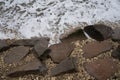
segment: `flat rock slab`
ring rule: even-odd
[[[37,38],[27,39],[23,39],[17,40],[10,45],[15,46],[33,46],[39,41],[40,42],[41,40],[41,42],[45,40],[49,41],[49,38],[45,37],[41,38]]]
[[[68,58],[67,58],[64,60],[54,68],[51,69],[51,75],[54,76],[58,75],[62,73],[70,72],[71,71],[76,71],[74,72],[78,71],[77,60],[78,59],[74,57],[70,57]]]
[[[45,74],[47,71],[47,67],[46,69],[45,65],[42,64],[38,59],[34,59],[34,60],[24,65],[22,65],[13,69],[7,73],[7,76],[13,77],[22,76],[26,74]]]
[[[110,50],[112,47],[113,46],[112,43],[111,43],[107,40],[100,42],[97,41],[93,42],[88,42],[83,48],[84,54],[82,55],[86,58],[92,58],[99,55],[100,53]]]
[[[39,57],[44,54],[45,50],[46,52],[46,49],[48,49],[49,40],[46,40],[45,39],[38,41],[34,46],[34,50],[36,53],[38,57]]]
[[[17,46],[19,47],[15,47],[13,48],[9,51],[8,52],[4,59],[5,63],[10,64],[10,63],[14,63],[18,62],[22,59],[28,54],[29,50],[29,48],[27,47],[21,46]]]
[[[97,24],[95,25],[86,26],[84,29],[84,30],[90,37],[98,41],[101,41],[111,38],[112,36],[113,31],[112,28],[107,26],[103,24]]]
[[[113,30],[114,31],[112,35],[112,39],[115,40],[119,41],[118,40],[120,41],[120,27],[118,27]]]
[[[50,54],[49,54],[53,61],[53,62],[58,63],[59,63],[63,60],[67,58],[72,52],[74,49],[74,48],[73,44],[64,42],[50,46],[51,52]]]
[[[86,35],[85,37],[83,30],[79,27],[72,29],[68,32],[65,33],[60,36],[60,40],[63,42],[68,42],[69,43],[74,42],[78,40],[85,40],[86,39]]]
[[[6,40],[0,40],[0,52],[5,50],[8,49],[9,45]]]
[[[87,63],[84,63],[84,67],[87,72],[92,76],[96,78],[98,80],[107,80],[107,78],[109,78],[114,75],[114,73],[118,71],[117,63],[112,60],[113,59],[107,58],[105,59],[98,59],[98,60]]]

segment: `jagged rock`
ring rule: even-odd
[[[90,37],[98,41],[101,41],[111,38],[112,36],[113,31],[112,28],[102,24],[95,24],[97,25],[93,25],[87,26],[85,27],[84,30]]]
[[[78,59],[74,57],[71,57],[67,58],[64,60],[54,68],[51,69],[51,75],[54,76],[58,75],[62,73],[70,72],[70,71],[74,72],[78,71],[77,60]]]
[[[41,42],[42,43],[45,39],[45,41],[49,41],[49,38],[45,37],[41,37],[43,38],[35,38],[27,39],[23,39],[17,40],[10,45],[15,46],[34,46],[37,42]]]
[[[47,71],[47,67],[46,69],[45,65],[42,64],[38,59],[34,59],[34,60],[24,65],[22,65],[11,70],[12,71],[7,72],[7,76],[13,77],[24,76],[22,75],[33,74],[45,74]]]
[[[87,72],[92,76],[96,78],[98,80],[106,80],[112,76],[114,75],[114,73],[118,71],[118,69],[117,62],[115,62],[111,59],[109,58],[105,58],[107,59],[99,59],[95,61],[84,63],[84,67]]]
[[[116,27],[118,28],[115,28],[113,34],[112,35],[112,39],[115,41],[120,41],[120,27]]]
[[[103,52],[110,50],[112,47],[112,43],[111,43],[107,40],[100,42],[97,41],[93,42],[89,42],[84,46],[83,47],[83,52],[84,52],[83,56],[86,58],[92,58],[98,55]]]
[[[85,37],[83,30],[79,27],[75,28],[71,30],[70,31],[65,33],[60,36],[60,40],[63,42],[69,42],[67,43],[73,42],[78,40],[82,40],[86,39],[86,35]]]
[[[22,46],[18,46],[18,47],[11,48],[13,49],[9,51],[8,52],[4,59],[5,63],[9,63],[8,64],[12,63],[16,62],[15,63],[20,61],[22,59],[28,54],[29,50],[29,48],[27,47]]]
[[[115,58],[120,59],[120,45],[116,48],[118,49],[113,50],[112,54],[110,55]]]
[[[34,50],[38,57],[41,57],[48,48],[49,40],[44,39],[42,40],[37,42],[34,46]]]
[[[53,62],[58,63],[59,63],[70,55],[74,49],[74,48],[73,44],[64,42],[61,43],[52,45],[53,46],[50,46],[51,51],[50,54],[49,54],[53,61]]]
[[[9,47],[9,45],[6,40],[0,40],[0,52],[8,49]]]

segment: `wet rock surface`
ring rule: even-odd
[[[67,58],[60,63],[54,68],[51,69],[51,75],[54,76],[58,75],[62,73],[73,71],[74,72],[78,71],[77,60],[77,58],[73,57],[69,57]]]
[[[87,58],[92,58],[100,54],[101,53],[102,53],[109,50],[113,47],[112,43],[109,42],[109,40],[104,40],[106,41],[98,42],[99,41],[92,42],[88,42],[83,48],[83,52],[84,52],[83,56]]]
[[[97,24],[95,25],[86,26],[84,29],[84,30],[90,37],[98,41],[101,41],[111,38],[113,32],[112,28],[102,24]]]
[[[29,74],[45,74],[47,71],[47,69],[39,60],[35,59],[33,61],[21,66],[17,67],[13,69],[7,73],[7,76],[15,77],[24,75]]]
[[[49,38],[45,37],[41,37],[43,38],[38,38],[26,39],[15,40],[11,45],[14,46],[34,46],[37,42],[41,42],[41,44],[44,40],[49,42]]]
[[[8,49],[9,47],[9,45],[6,40],[0,40],[0,52]]]
[[[116,48],[118,49],[113,50],[112,54],[110,55],[113,57],[117,59],[120,59],[120,45]]]
[[[89,74],[93,76],[98,80],[106,80],[116,72],[117,72],[118,68],[116,65],[117,65],[116,62],[115,62],[111,59],[109,58],[105,58],[107,59],[100,59],[92,62],[86,63],[84,63],[84,66],[86,70]]]
[[[116,41],[120,41],[120,28],[118,27],[113,30],[114,31],[112,35],[112,39]]]
[[[20,47],[15,47],[13,48],[9,51],[8,52],[4,59],[5,63],[10,64],[10,63],[14,63],[18,62],[26,56],[29,52],[29,47],[19,46]]]

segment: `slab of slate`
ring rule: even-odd
[[[112,39],[115,41],[120,41],[120,27],[118,27],[113,30],[114,31],[112,35]]]
[[[113,57],[117,59],[120,59],[120,45],[114,50],[113,51],[111,55]]]
[[[78,40],[83,40],[87,39],[85,35],[84,34],[83,30],[79,27],[72,29],[69,31],[61,35],[60,38],[61,42],[68,42],[69,43],[74,42]]]
[[[23,39],[17,40],[10,45],[15,46],[34,46],[36,43],[41,41],[41,44],[44,40],[47,41],[45,40],[49,41],[49,38],[45,37],[41,37],[43,38],[35,38],[27,39]]]
[[[113,32],[112,28],[107,26],[103,24],[97,24],[95,25],[86,26],[84,29],[84,30],[90,37],[98,41],[102,41],[108,39],[112,37]]]
[[[88,62],[84,63],[84,67],[87,72],[92,76],[96,78],[98,80],[106,80],[115,74],[118,70],[117,62],[114,62],[111,58],[108,58],[104,59],[100,59],[90,62]]]
[[[34,48],[33,48],[38,57],[41,57],[48,48],[49,40],[40,40],[42,41],[38,41],[34,46]]]
[[[61,63],[60,62],[68,57],[69,57],[69,56],[72,52],[74,49],[74,48],[73,44],[64,42],[61,43],[52,45],[53,46],[50,46],[51,51],[49,55],[50,55],[50,56],[53,61],[53,62],[57,63]]]
[[[16,47],[12,48],[10,51],[9,50],[6,56],[4,58],[5,63],[10,64],[10,63],[14,63],[18,62],[26,56],[29,52],[29,48],[27,47],[21,46]]]
[[[51,69],[51,76],[54,76],[64,73],[73,71],[71,72],[77,72],[78,70],[77,62],[78,64],[77,59],[78,58],[73,57],[69,57],[64,60],[59,64],[55,67]]]
[[[109,40],[107,40],[100,42],[96,41],[92,42],[88,42],[84,47],[83,45],[83,52],[84,52],[83,56],[86,58],[92,58],[99,55],[100,54],[111,49],[113,47],[112,43],[109,42]]]
[[[0,40],[0,52],[1,52],[8,49],[9,47],[9,45],[6,40]]]
[[[43,74],[44,75],[47,71],[47,70],[46,66],[41,63],[38,59],[34,59],[33,61],[26,63],[28,64],[22,65],[11,70],[7,72],[7,76],[13,77],[24,76],[22,75],[33,74]]]

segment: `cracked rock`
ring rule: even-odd
[[[24,65],[22,65],[11,70],[12,71],[7,72],[7,76],[14,77],[22,76],[28,74],[45,74],[47,71],[47,67],[46,69],[45,65],[42,64],[38,59],[34,59],[34,60]]]
[[[4,59],[5,63],[9,64],[12,63],[16,62],[14,63],[18,62],[26,56],[29,52],[29,48],[27,47],[21,46],[16,47],[12,48],[12,50],[10,50],[7,54]]]
[[[112,59],[108,58],[105,58],[107,59],[99,59],[95,61],[84,63],[84,67],[87,72],[92,76],[96,78],[98,80],[106,80],[115,74],[115,72],[119,71],[118,70],[118,67],[116,61],[115,63]]]
[[[84,46],[83,47],[84,54],[82,55],[86,58],[92,58],[99,55],[99,54],[109,50],[112,48],[112,43],[111,43],[107,40],[100,42],[97,41],[93,42],[89,42]]]
[[[112,28],[102,24],[95,24],[97,25],[93,25],[87,26],[85,27],[84,30],[90,37],[98,41],[102,41],[108,39],[112,37],[113,32]]]
[[[69,72],[73,71],[71,72],[77,72],[78,70],[77,62],[77,58],[73,57],[68,57],[70,58],[67,58],[64,60],[54,68],[51,69],[51,75],[54,76],[64,73]]]

